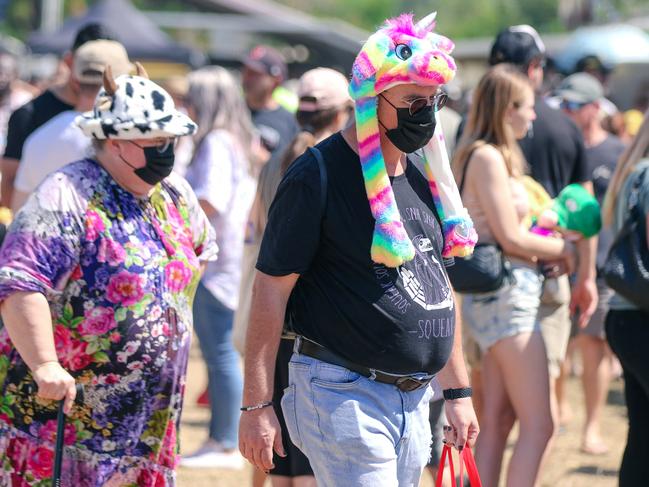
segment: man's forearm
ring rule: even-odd
[[[247,332],[245,350],[245,376],[243,398],[244,405],[252,405],[272,400],[273,394],[275,362],[283,325],[287,301],[297,277],[288,276],[280,278],[274,278],[261,273],[257,273],[253,287],[250,318],[250,322]]]
[[[576,245],[578,254],[577,280],[581,282],[588,279],[595,279],[596,275],[596,261],[598,238],[599,237],[595,236],[591,238],[579,240]]]
[[[454,296],[455,308],[455,329],[453,347],[449,358],[446,364],[438,374],[438,381],[443,389],[469,387],[469,380],[464,357],[462,345],[462,327],[458,299]]]
[[[577,281],[582,282],[589,279],[595,279],[596,275],[596,259],[598,238],[596,236],[589,239],[583,239],[577,242],[576,245],[578,253]],[[586,181],[580,184],[592,195],[594,195],[594,187],[592,181]]]

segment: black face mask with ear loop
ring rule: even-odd
[[[134,173],[145,182],[151,185],[155,185],[170,175],[173,169],[175,159],[174,146],[173,142],[169,142],[161,151],[158,147],[139,147],[143,150],[145,158],[145,166],[141,168],[136,168],[122,157],[120,152],[120,158],[129,166],[134,169]]]
[[[435,108],[431,105],[427,106],[419,111],[415,114],[410,114],[409,108],[403,108],[395,107],[390,103],[394,107],[397,117],[397,127],[392,129],[386,129],[385,134],[395,147],[407,154],[412,153],[427,145],[432,138],[436,128]]]

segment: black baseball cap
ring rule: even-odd
[[[79,29],[75,37],[72,47],[72,52],[74,52],[85,43],[98,40],[116,40],[113,35],[105,25],[95,22],[86,24]]]
[[[286,79],[288,75],[288,71],[285,59],[279,51],[269,46],[263,45],[258,45],[252,49],[242,63],[252,69],[278,78],[282,81]]]
[[[575,68],[575,72],[596,72],[600,73],[604,75],[609,74],[613,69],[610,65],[606,64],[596,55],[586,55],[578,60]]]
[[[500,63],[509,63],[521,66],[527,65],[536,58],[541,58],[545,57],[546,49],[537,31],[532,27],[528,25],[509,26],[498,34],[492,46],[489,58],[489,64],[493,66]]]

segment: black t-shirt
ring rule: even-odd
[[[393,178],[392,185],[404,225],[416,249],[416,258],[395,270],[371,261],[370,252],[374,224],[365,190],[359,158],[338,132],[319,144],[327,169],[327,204],[323,220],[321,214],[319,170],[316,159],[308,152],[296,160],[283,179],[271,208],[256,268],[269,275],[301,274],[288,304],[296,331],[355,363],[389,372],[403,374],[419,372],[436,373],[444,366],[451,352],[455,325],[453,296],[442,258],[443,237],[428,184],[420,164],[410,161],[404,174]]]
[[[562,112],[552,108],[541,98],[536,98],[535,109],[537,117],[534,121],[530,133],[523,139],[519,141],[521,148],[530,167],[532,177],[544,187],[551,197],[555,198],[566,185],[573,183],[582,183],[590,180],[582,136],[576,125]]]
[[[590,177],[593,182],[595,196],[600,204],[603,204],[604,197],[617,163],[625,148],[624,144],[617,136],[609,135],[603,142],[595,146],[586,149],[586,155]],[[604,227],[599,236],[597,255],[597,266],[600,270],[606,261],[607,255],[614,236],[610,227]]]
[[[266,148],[270,152],[272,157],[280,156],[288,145],[294,138],[298,131],[298,126],[294,115],[282,107],[279,107],[273,110],[252,110],[251,113],[253,123],[259,131],[263,143]]]
[[[12,113],[8,123],[7,140],[4,157],[20,160],[22,156],[23,145],[28,136],[38,128],[55,116],[64,111],[72,110],[73,106],[69,105],[54,95],[51,91],[47,90]]]

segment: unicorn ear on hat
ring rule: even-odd
[[[452,173],[441,125],[438,115],[436,113],[436,130],[434,136],[423,149],[427,178],[436,208],[442,223],[445,245],[442,253],[443,257],[464,257],[471,254],[478,238],[471,219],[466,209],[463,205],[454,177]]]
[[[377,95],[375,87],[377,72],[382,65],[390,49],[390,40],[379,31],[368,38],[356,59],[352,68],[352,78],[349,87],[350,96],[355,100],[360,98],[376,96]]]

